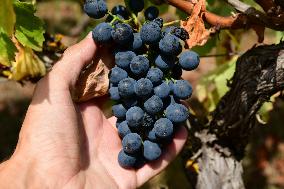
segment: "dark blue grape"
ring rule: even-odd
[[[174,123],[181,123],[187,120],[187,119],[189,115],[188,110],[184,105],[175,103],[170,105],[166,108],[165,114],[168,119]]]
[[[180,39],[174,35],[172,34],[167,34],[160,40],[159,44],[159,48],[162,53],[166,55],[177,55],[181,52],[182,48],[180,43]]]
[[[173,125],[171,121],[169,119],[165,118],[160,118],[159,121],[158,119],[154,125],[154,128],[155,134],[158,138],[165,139],[167,139],[171,137],[173,133]]]
[[[129,69],[130,61],[131,63],[132,59],[137,55],[134,52],[130,51],[120,51],[115,54],[115,62],[117,66],[126,70]]]
[[[123,23],[117,23],[111,33],[111,35],[114,41],[119,44],[122,45],[130,45],[132,42],[134,37],[133,35],[133,31],[131,26],[127,24]]]
[[[186,51],[182,52],[179,58],[179,63],[184,70],[190,71],[196,69],[198,66],[200,61],[199,56],[198,54],[192,51]]]
[[[154,44],[158,42],[161,38],[161,29],[158,24],[152,21],[153,22],[150,22],[143,24],[142,28],[140,33],[142,41],[146,44]]]
[[[145,140],[143,146],[144,144],[143,152],[144,158],[150,161],[156,160],[161,156],[162,152],[161,148],[160,147],[157,143],[152,142],[148,140]]]
[[[140,52],[142,50],[143,46],[143,41],[142,41],[140,33],[134,33],[134,39],[132,45],[132,50],[136,52]]]
[[[154,94],[160,98],[163,99],[167,98],[169,95],[171,90],[168,84],[164,82],[162,84],[154,88]]]
[[[135,94],[134,87],[134,86],[136,82],[134,79],[130,78],[126,78],[122,80],[121,80],[118,85],[119,96],[120,95],[122,97],[130,97]]]
[[[143,10],[144,8],[144,0],[130,0],[129,2],[129,6],[132,11],[136,13],[137,13]]]
[[[131,107],[126,113],[126,119],[128,123],[129,127],[137,128],[138,127],[141,125],[142,125],[144,116],[144,112],[140,107],[134,106],[136,107]]]
[[[124,152],[128,153],[129,154],[134,154],[140,150],[142,146],[142,140],[140,136],[136,133],[131,133],[127,134],[124,138],[123,137],[122,144]]]
[[[179,64],[175,64],[172,69],[171,71],[172,73],[172,78],[175,79],[180,79],[182,75],[183,70],[182,69],[180,65]]]
[[[134,57],[130,64],[130,68],[132,72],[133,73],[138,76],[141,75],[145,75],[147,72],[149,68],[149,61],[146,57],[142,55],[137,55],[139,56]]]
[[[114,116],[120,119],[121,119],[125,118],[127,110],[122,104],[118,104],[113,106],[112,107],[112,111]]]
[[[185,40],[189,39],[189,35],[187,31],[185,29],[178,27],[174,28],[174,29],[172,33],[173,34],[177,37],[180,38],[180,39],[185,41]]]
[[[140,97],[145,97],[149,96],[152,92],[153,88],[153,84],[152,83],[149,79],[143,78],[142,78],[138,80],[135,85],[134,88],[136,95]]]
[[[143,119],[143,124],[142,125],[143,127],[149,129],[147,128],[152,128],[155,122],[155,117],[151,115],[149,115],[149,114],[145,112]]]
[[[126,168],[134,168],[136,164],[137,160],[137,157],[129,155],[130,154],[126,154],[123,150],[121,150],[118,155],[118,162],[121,167]]]
[[[125,7],[121,5],[116,5],[116,6],[112,8],[111,13],[115,15],[119,15],[123,17],[124,19],[128,19],[129,17],[129,13],[126,8],[127,7]]]
[[[148,132],[147,139],[153,142],[157,142],[158,140],[158,138],[157,138],[154,130],[152,128],[152,130]]]
[[[163,26],[163,19],[161,18],[156,18],[152,21],[159,25],[160,28],[164,27]]]
[[[118,87],[110,87],[109,91],[110,97],[110,99],[115,100],[120,100],[120,96],[118,91]]]
[[[118,133],[121,138],[122,138],[128,134],[132,132],[131,131],[128,126],[127,121],[124,121],[120,123],[118,127]]]
[[[138,103],[137,99],[134,97],[130,97],[132,98],[128,98],[122,99],[123,103],[124,104],[126,108],[130,108],[136,106]]]
[[[119,124],[123,122],[125,119],[117,119],[116,124],[116,128],[118,128]]]
[[[188,81],[186,80],[178,80],[174,83],[173,88],[173,93],[176,98],[183,99],[188,99],[192,94],[192,88]]]
[[[153,68],[149,69],[149,70],[146,77],[152,82],[154,86],[155,86],[161,83],[164,75],[162,71],[158,68]]]
[[[108,23],[103,22],[99,24],[92,30],[92,36],[95,42],[99,44],[107,44],[111,42],[112,41],[112,37],[111,34],[113,30],[112,26]]]
[[[107,7],[106,2],[103,0],[86,0],[85,4],[84,5],[84,10],[87,15],[93,18],[98,19],[104,17],[108,10]]]
[[[151,21],[158,17],[159,13],[159,9],[154,6],[151,6],[149,7],[145,10],[144,15],[146,19]]]
[[[155,65],[162,70],[167,70],[171,68],[175,65],[176,57],[174,56],[161,55],[163,54],[159,55],[158,55],[155,60]]]
[[[162,111],[163,109],[163,102],[158,96],[154,95],[152,97],[147,100],[144,104],[145,111],[150,114],[153,115],[154,115]]]
[[[113,67],[111,71],[109,77],[110,82],[114,84],[117,84],[122,80],[128,77],[128,75],[126,71],[118,67]]]
[[[169,27],[165,27],[163,33],[165,35],[169,33],[172,34],[176,27],[177,28],[176,26],[175,26],[167,26]]]

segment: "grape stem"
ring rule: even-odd
[[[181,20],[173,20],[175,21],[168,22],[163,24],[163,28],[164,27],[177,24],[178,22],[179,24]]]
[[[116,21],[119,21],[123,23],[130,23],[132,20],[132,18],[131,18],[127,20],[122,19],[118,17],[119,16],[112,14],[109,10],[108,14],[113,17],[113,20],[109,23],[112,24]]]

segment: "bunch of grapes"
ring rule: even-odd
[[[109,13],[105,0],[87,0],[84,6],[84,10],[90,17],[98,19],[108,15],[105,22],[98,24],[92,31],[93,38],[97,44],[103,45],[107,45],[111,44],[114,48],[115,65],[112,69],[109,75],[110,86],[109,90],[110,98],[116,103],[112,107],[113,114],[117,119],[116,127],[117,125],[118,134],[122,140],[122,145],[123,149],[118,153],[118,161],[121,166],[125,168],[137,168],[147,162],[156,160],[161,156],[164,146],[171,142],[175,131],[180,128],[178,127],[187,120],[189,114],[187,108],[179,101],[188,99],[192,93],[192,88],[189,82],[181,79],[182,70],[190,71],[196,69],[199,64],[199,57],[195,52],[187,50],[182,52],[182,42],[189,38],[188,33],[183,29],[177,26],[164,27],[163,18],[158,18],[159,10],[154,6],[148,7],[144,12],[145,21],[141,25],[136,15],[144,9],[144,0],[130,0],[128,6],[117,5]]]

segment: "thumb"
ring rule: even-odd
[[[97,46],[92,38],[92,34],[90,33],[89,33],[86,38],[81,41],[78,43],[66,49],[62,57],[55,65],[52,70],[50,74],[52,75],[56,75],[56,78],[62,78],[62,80],[63,84],[69,87],[75,85],[76,81],[78,78],[81,71],[87,64],[91,63],[98,50],[98,46]]]

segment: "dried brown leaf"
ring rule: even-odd
[[[110,68],[104,64],[104,63],[101,59],[97,64],[93,64],[91,65],[83,72],[81,74],[76,85],[75,95],[74,93],[73,95],[73,99],[78,102],[84,102],[96,97],[100,97],[105,95],[108,93],[109,83],[108,75],[110,71]]]
[[[206,1],[204,0],[200,0],[195,3],[192,13],[187,21],[181,21],[181,27],[182,27],[188,32],[190,37],[186,42],[189,47],[190,48],[191,48],[198,45],[201,46],[205,44],[209,38],[211,33],[215,32],[216,31],[212,28],[210,29],[206,29],[204,24],[203,17],[204,12],[206,8]]]

